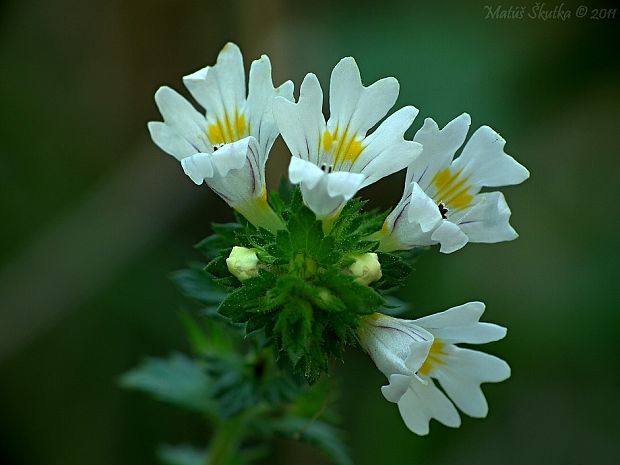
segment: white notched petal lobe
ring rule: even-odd
[[[218,78],[221,83],[220,90],[224,103],[231,102],[233,107],[240,108],[244,103],[246,94],[245,73],[242,54],[240,49],[236,44],[229,42],[224,46],[217,59],[216,64],[218,67]]]
[[[434,330],[449,326],[461,326],[477,322],[485,311],[485,303],[478,301],[472,301],[449,309],[444,311],[413,320],[418,324],[424,327]]]
[[[237,45],[229,42],[223,48],[219,54],[215,65],[206,67],[184,77],[183,82],[192,95],[206,110],[208,116],[223,117],[226,111],[242,109],[245,103],[246,90],[245,81],[245,73],[241,51]]]
[[[442,221],[442,216],[436,204],[421,188],[417,183],[413,182],[411,186],[411,197],[407,211],[407,220],[418,224],[423,232],[428,232],[433,230]]]
[[[331,173],[325,173],[313,163],[296,157],[291,157],[289,168],[289,179],[294,184],[300,184],[305,204],[320,218],[324,218],[334,212],[353,197],[364,180],[364,175],[357,173],[350,173],[342,171]]]
[[[458,375],[453,374],[446,376],[439,374],[437,379],[443,389],[454,403],[461,411],[469,416],[476,418],[485,418],[488,412],[488,404],[480,386],[473,383],[466,378],[459,377]]]
[[[287,81],[278,88],[274,88],[272,78],[272,70],[269,58],[265,54],[262,57],[254,61],[251,65],[249,75],[249,87],[247,103],[248,122],[251,134],[258,140],[261,156],[265,160],[279,132],[276,125],[273,115],[273,101],[274,97],[279,96],[288,100],[292,100],[293,88],[293,82]]]
[[[472,242],[485,243],[493,243],[514,240],[519,236],[509,223],[511,212],[502,193],[498,191],[496,192],[482,193],[477,196],[474,204],[459,221],[455,221]]]
[[[438,227],[433,232],[431,236],[432,240],[441,244],[440,248],[440,252],[445,253],[451,253],[460,249],[466,245],[469,239],[465,233],[456,225],[446,220],[442,220]]]
[[[404,133],[410,127],[419,111],[414,106],[406,106],[391,115],[371,134],[364,140],[362,152],[353,165],[353,169],[360,171],[368,176],[363,186],[369,185],[386,176],[409,166],[422,151],[422,146],[416,142],[405,140]]]
[[[322,219],[335,213],[349,200],[354,196],[363,181],[363,175],[357,173],[337,172],[339,173],[324,174],[319,183],[312,189],[307,189],[302,182],[301,188],[305,202],[312,211],[316,214],[317,218]],[[340,182],[333,182],[336,180]]]
[[[179,160],[192,155],[196,153],[196,148],[172,128],[163,122],[149,122],[148,127],[151,137],[155,144],[165,152]]]
[[[461,155],[452,164],[454,170],[463,172],[463,176],[469,177],[474,185],[492,187],[518,184],[526,180],[529,176],[529,171],[510,156],[504,152],[505,140],[496,132],[488,126],[483,126],[474,132],[464,148]]]
[[[491,382],[500,382],[509,378],[511,374],[511,370],[508,364],[503,360],[493,355],[479,351],[457,347],[453,347],[457,355],[460,362],[454,365],[455,369],[467,373],[482,383]]]
[[[198,153],[181,160],[182,167],[185,173],[195,184],[200,185],[207,179],[213,177],[214,171],[211,154],[203,153]]]
[[[331,130],[338,126],[342,131],[347,127],[350,133],[359,133],[364,134],[387,114],[390,108],[395,104],[399,91],[398,81],[392,77],[382,79],[365,88],[362,83],[359,69],[355,61],[351,56],[343,59],[334,67],[330,81],[330,118],[328,125]]]
[[[327,181],[327,192],[332,197],[341,197],[346,201],[350,200],[361,187],[363,182],[364,176],[358,173],[340,172],[333,172],[333,173],[324,174]]]
[[[247,137],[236,142],[224,145],[213,154],[213,164],[219,176],[224,177],[232,170],[236,170],[240,169],[248,162],[248,158],[250,155],[250,145],[253,144],[255,153],[257,151],[255,147],[257,143],[253,137]]]
[[[399,82],[393,77],[387,77],[379,80],[364,89],[353,114],[350,120],[350,128],[355,131],[364,134],[382,119],[395,104],[399,93]]]
[[[426,118],[423,126],[415,135],[413,140],[421,144],[423,148],[421,155],[411,164],[407,172],[406,183],[413,181],[417,182],[423,189],[427,189],[435,175],[442,169],[449,166],[455,154],[464,142],[471,124],[471,117],[465,113],[450,121],[446,126],[440,130],[436,122],[430,118]]]
[[[182,130],[186,128],[193,134],[196,129],[203,130],[206,126],[204,118],[186,99],[173,89],[166,86],[162,86],[155,92],[155,101],[166,123],[178,130]]]
[[[465,304],[431,315],[414,320],[415,324],[419,325],[433,334],[437,338],[443,341],[453,344],[460,343],[481,344],[499,340],[503,338],[506,334],[506,328],[494,324],[478,322],[485,309],[485,305],[481,302],[470,302]]]
[[[429,433],[429,422],[433,417],[445,425],[451,427],[460,427],[461,421],[458,412],[450,400],[430,380],[426,385],[418,380],[414,380],[398,403],[398,407],[402,418],[408,428],[413,432],[419,435],[425,435]]]
[[[206,122],[204,118],[187,100],[174,90],[165,86],[159,88],[155,95],[155,101],[164,119],[164,123],[175,133],[195,148],[195,152],[208,152],[212,150],[206,134]],[[178,159],[183,158],[178,154],[172,154]]]
[[[289,179],[292,184],[299,184],[303,183],[308,189],[313,189],[323,178],[325,174],[321,169],[314,164],[303,159],[295,157],[291,157],[288,174],[289,174]]]
[[[510,376],[510,368],[506,362],[499,358],[482,352],[453,346],[447,348],[448,355],[446,364],[440,366],[433,375],[456,405],[467,415],[478,418],[485,417],[488,412],[488,405],[480,386],[484,382],[502,382]]]
[[[357,173],[341,172],[325,173],[313,163],[296,157],[291,157],[289,168],[289,178],[292,184],[300,184],[305,204],[320,218],[324,218],[335,212],[345,203],[352,198],[359,189],[364,179],[364,175]]]
[[[395,112],[387,118],[370,134],[364,140],[364,150],[357,160],[364,165],[373,158],[381,154],[386,150],[391,148],[394,143],[403,139],[405,133],[412,124],[419,112],[418,109],[412,106],[405,106]],[[421,147],[411,141],[404,141],[410,143],[406,145],[416,151],[421,151]]]
[[[257,160],[258,154],[258,147],[256,139],[250,136],[234,143],[226,144],[212,154],[200,153],[184,159],[181,162],[184,171],[196,184],[200,184],[204,181],[230,204],[234,207],[237,202],[248,200],[252,197],[256,197],[264,182]]]
[[[292,155],[318,164],[321,139],[325,126],[325,122],[322,111],[323,94],[317,77],[313,74],[307,74],[301,85],[299,101],[295,103],[290,101],[283,97],[276,97],[273,106],[273,115],[279,130]]]
[[[407,390],[411,381],[411,376],[398,373],[394,373],[388,377],[389,384],[381,387],[381,391],[385,399],[389,401],[389,402],[398,403]]]

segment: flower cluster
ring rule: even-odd
[[[429,117],[411,140],[404,138],[419,110],[407,105],[388,115],[399,95],[399,82],[391,76],[364,87],[355,59],[343,58],[332,71],[329,88],[329,119],[323,115],[323,91],[315,74],[305,75],[296,101],[291,80],[277,87],[272,83],[270,59],[264,55],[250,65],[248,87],[240,48],[230,42],[221,50],[216,63],[182,78],[187,90],[205,110],[203,114],[172,88],[161,87],[154,96],[164,121],[148,123],[152,139],[163,150],[180,161],[183,171],[197,184],[205,183],[239,214],[239,222],[215,226],[215,234],[197,246],[210,259],[203,276],[224,291],[217,313],[274,348],[278,360],[313,383],[328,369],[328,360],[341,356],[346,345],[362,346],[389,382],[381,389],[386,400],[396,403],[406,426],[419,435],[427,434],[432,417],[451,428],[461,425],[457,407],[471,417],[484,417],[489,409],[479,384],[502,381],[510,376],[509,366],[499,358],[457,345],[486,343],[504,338],[506,328],[479,321],[485,305],[474,301],[415,321],[387,316],[387,292],[398,288],[410,273],[412,252],[438,244],[442,253],[452,253],[470,242],[491,243],[512,240],[518,235],[509,223],[510,210],[502,193],[482,188],[519,184],[529,177],[528,170],[504,152],[505,140],[487,125],[476,129],[467,141],[471,118],[464,113],[441,128]],[[406,168],[403,197],[390,213],[366,212],[356,194],[366,186]],[[268,197],[264,168],[277,135],[281,135],[291,154],[288,176],[290,183]]]

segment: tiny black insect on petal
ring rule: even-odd
[[[320,168],[322,171],[328,174],[332,172],[333,172],[333,165],[328,165],[325,163],[323,163]]]
[[[445,206],[443,202],[438,204],[438,208],[441,215],[443,219],[447,219],[447,216],[448,210]]]

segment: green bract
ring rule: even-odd
[[[357,255],[376,251],[379,243],[368,239],[371,234],[380,230],[386,214],[362,211],[363,201],[355,199],[348,202],[334,221],[317,221],[314,213],[304,205],[299,189],[291,190],[290,185],[284,184],[279,193],[274,193],[271,198],[272,207],[287,228],[274,234],[244,221],[237,223],[213,225],[215,234],[205,239],[197,246],[210,260],[205,269],[204,281],[211,280],[229,291],[217,309],[218,313],[236,323],[245,324],[246,335],[263,330],[268,344],[273,344],[280,361],[290,366],[312,384],[327,368],[330,357],[340,358],[346,346],[355,343],[360,316],[370,314],[386,304],[382,291],[395,287],[403,281],[413,268],[398,254],[377,253],[384,273],[381,279],[367,286],[358,283],[348,270]],[[241,282],[230,273],[226,265],[226,259],[235,245],[254,249],[259,257],[259,275]]]

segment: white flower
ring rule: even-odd
[[[289,180],[295,184],[300,184],[305,203],[320,219],[338,214],[341,208],[360,189],[384,177],[408,166],[421,151],[420,144],[403,139],[404,132],[409,128],[418,112],[416,108],[408,105],[396,112],[382,122],[373,133],[367,135],[368,131],[384,118],[397,99],[399,88],[398,81],[392,77],[384,78],[367,87],[362,85],[359,69],[354,59],[349,57],[341,60],[334,68],[330,82],[330,117],[326,124],[322,111],[323,93],[317,77],[313,74],[307,74],[302,83],[298,102],[294,103],[282,98],[276,98],[274,104],[274,116],[280,131],[293,156],[289,168]]]
[[[450,253],[461,248],[468,242],[491,243],[515,239],[518,235],[509,223],[510,210],[501,192],[479,192],[483,188],[519,184],[529,177],[528,170],[503,151],[505,140],[488,126],[482,126],[474,133],[464,147],[460,156],[453,160],[455,153],[464,143],[470,124],[470,115],[464,114],[449,122],[441,131],[432,119],[428,118],[413,139],[423,145],[422,153],[408,168],[404,192],[401,200],[385,221],[383,230],[377,237],[381,239],[381,249],[387,251],[437,244],[441,244],[441,252]]]
[[[208,66],[183,78],[184,84],[197,102],[205,108],[207,115],[202,115],[181,95],[169,87],[162,87],[155,93],[155,99],[165,122],[150,122],[148,126],[153,141],[164,151],[180,160],[185,173],[197,184],[205,182],[231,206],[242,214],[255,225],[273,229],[282,227],[279,219],[267,204],[265,184],[265,165],[270,150],[278,134],[272,112],[273,98],[280,95],[285,99],[292,99],[293,85],[289,80],[278,88],[273,87],[269,57],[263,56],[252,63],[249,75],[249,91],[246,98],[245,72],[241,52],[235,44],[229,42],[221,51],[214,66]]]
[[[349,266],[349,271],[356,277],[356,281],[361,284],[366,285],[381,279],[382,275],[381,266],[376,253],[366,253],[355,257],[355,262]]]
[[[360,343],[372,359],[380,371],[388,378],[389,384],[382,387],[382,391],[388,400],[400,398],[406,391],[412,379],[416,377],[416,373],[427,357],[433,342],[433,337],[431,333],[416,325],[412,321],[395,318],[379,313],[375,313],[362,318],[358,333]]]
[[[230,272],[241,281],[246,280],[250,278],[259,276],[258,266],[259,260],[255,249],[251,249],[243,247],[234,246],[229,256],[226,260],[227,267]]]
[[[424,331],[432,334],[431,344],[422,359],[419,355],[424,347],[415,345],[416,355],[410,358],[417,361],[406,365],[408,372],[396,364],[378,363],[376,357],[367,349],[380,370],[388,377],[389,385],[382,387],[383,394],[388,401],[397,403],[402,418],[409,429],[419,435],[429,434],[429,421],[433,418],[450,427],[460,427],[460,417],[454,404],[467,415],[474,417],[485,417],[488,411],[488,405],[479,384],[486,382],[500,382],[510,377],[510,368],[506,362],[494,356],[478,351],[457,347],[457,343],[480,344],[498,340],[505,336],[506,329],[497,325],[478,322],[485,308],[482,302],[471,302],[442,312],[415,320],[402,320],[402,324],[392,323],[393,327],[405,325],[411,331]],[[402,343],[384,338],[381,342],[364,342],[365,348],[380,345],[391,345],[392,349],[384,349],[385,354],[394,350],[402,352]],[[437,380],[444,392],[435,385],[433,379]],[[378,320],[390,318],[384,316]]]

